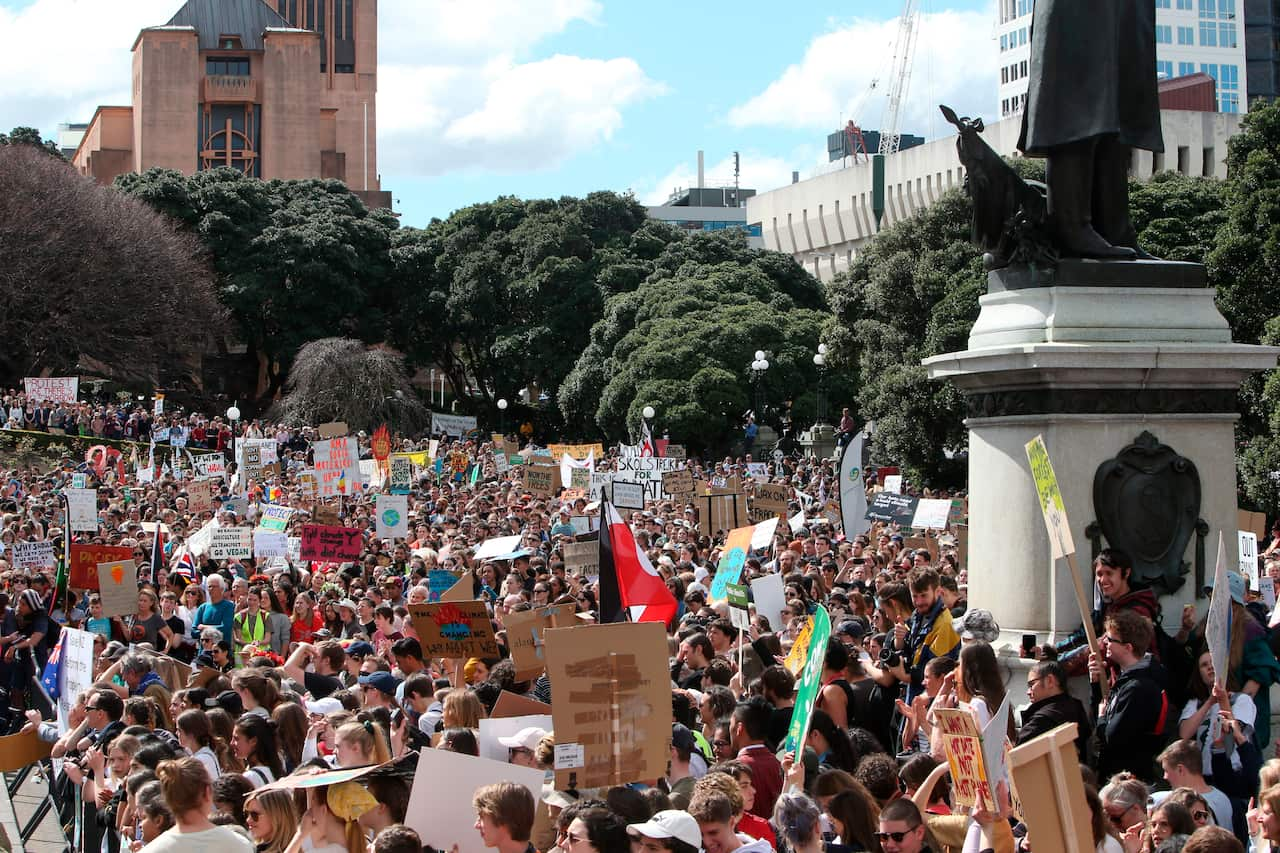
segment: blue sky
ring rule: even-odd
[[[524,197],[578,195],[597,189],[632,190],[643,202],[656,202],[674,187],[691,183],[698,149],[706,150],[708,183],[731,182],[731,152],[742,152],[742,185],[764,190],[787,182],[793,169],[807,175],[825,159],[825,138],[858,103],[863,127],[879,126],[899,0],[849,0],[843,3],[694,2],[595,0],[380,0],[379,168],[406,225],[421,226],[458,208],[508,193]],[[128,103],[130,45],[140,26],[165,22],[181,0],[0,0],[0,128],[33,123],[51,136],[59,120],[87,120],[98,103]],[[935,104],[948,101],[964,113],[991,116],[996,98],[992,0],[921,0],[922,20],[902,130],[927,136],[946,135]]]

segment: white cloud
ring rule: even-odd
[[[550,168],[611,138],[622,125],[624,108],[663,91],[631,58],[536,57],[538,44],[574,25],[595,26],[603,10],[599,0],[383,0],[379,5],[379,64],[378,135],[380,171],[390,176],[439,174],[453,170],[524,171]],[[141,28],[166,23],[181,6],[183,0],[37,0],[17,11],[0,6],[0,131],[16,125],[35,125],[51,136],[58,121],[87,121],[99,104],[130,104],[131,48]]]
[[[818,151],[814,150],[797,150],[792,158],[769,156],[753,151],[741,152],[739,186],[764,192],[790,183],[792,170],[802,170],[816,161]],[[644,205],[660,205],[665,203],[674,191],[696,186],[696,159],[692,158],[674,166],[663,176],[655,180],[642,182],[642,188],[637,191],[637,197]],[[704,169],[706,187],[733,186],[733,158],[731,154],[718,162],[708,163]]]
[[[834,130],[853,117],[867,130],[880,127],[890,85],[890,69],[898,27],[897,19],[885,22],[860,20],[813,38],[800,62],[792,65],[760,93],[730,110],[727,120],[736,127],[782,127],[796,129]],[[993,17],[986,11],[963,12],[948,10],[921,16],[909,85],[899,130],[926,136],[945,135],[949,128],[937,110],[938,104],[950,104],[962,115],[991,115],[995,108],[998,57],[993,45]]]

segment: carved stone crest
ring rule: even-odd
[[[1191,567],[1183,558],[1192,535],[1197,534],[1197,577],[1203,574],[1203,539],[1208,527],[1200,518],[1201,486],[1195,463],[1163,444],[1150,432],[1144,431],[1114,458],[1101,464],[1094,475],[1093,499],[1097,520],[1087,532],[1098,551],[1100,536],[1111,546],[1126,551],[1133,561],[1135,584],[1153,586],[1157,592],[1172,593],[1182,586]]]

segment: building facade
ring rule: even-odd
[[[1280,5],[1274,0],[1244,0],[1245,51],[1247,62],[1247,89],[1250,102],[1260,98],[1270,101],[1280,96]]]
[[[758,227],[764,248],[789,253],[809,271],[824,281],[847,269],[863,247],[880,231],[936,202],[949,189],[964,185],[965,172],[959,161],[954,135],[919,146],[804,180],[746,199],[746,219],[751,227]],[[1168,109],[1160,111],[1166,151],[1162,154],[1134,150],[1131,173],[1142,181],[1161,171],[1174,170],[1187,175],[1226,178],[1227,141],[1240,131],[1241,114]],[[987,126],[982,136],[1001,155],[1016,156],[1022,118],[1013,117]]]
[[[129,106],[99,106],[71,159],[80,172],[107,184],[120,174],[160,167],[188,173],[226,166],[263,179],[333,178],[343,181],[371,207],[391,207],[390,193],[381,190],[376,149],[377,0],[188,0],[166,24],[141,30],[133,46],[132,98]]]
[[[1250,92],[1247,78],[1252,71],[1246,61],[1246,35],[1240,14],[1241,0],[1156,0],[1157,72],[1163,80],[1197,73],[1206,73],[1216,81],[1219,111],[1226,113],[1246,112]],[[997,85],[998,113],[1002,119],[1022,113],[1027,92],[1030,57],[1030,31],[1035,0],[997,0],[997,21],[996,36],[1000,58]]]

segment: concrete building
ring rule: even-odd
[[[381,190],[376,150],[377,0],[188,0],[166,24],[141,30],[133,46],[132,103],[127,106],[99,106],[74,153],[73,163],[84,174],[106,184],[122,173],[163,166],[188,174],[225,165],[264,179],[334,178],[345,182],[372,207],[391,207],[390,193]]]
[[[1157,72],[1164,80],[1201,72],[1216,80],[1220,111],[1226,113],[1247,111],[1247,95],[1253,95],[1247,81],[1246,40],[1239,12],[1240,0],[1155,0],[1157,11]],[[996,36],[1000,58],[997,85],[998,115],[1002,118],[1018,115],[1023,111],[1028,84],[1030,53],[1030,30],[1035,0],[997,0],[997,21]],[[1275,13],[1272,9],[1270,22],[1272,28],[1271,57],[1275,54]],[[1260,5],[1271,6],[1271,0],[1267,0]],[[1252,4],[1245,0],[1246,9]]]
[[[790,253],[819,279],[828,280],[848,267],[858,252],[881,228],[886,228],[935,202],[946,190],[963,185],[964,173],[952,135],[887,157],[877,155],[871,160],[747,198],[746,221],[760,228],[764,248]],[[1161,171],[1174,170],[1189,175],[1226,178],[1227,141],[1240,130],[1241,114],[1165,109],[1161,114],[1166,153],[1134,152],[1132,174],[1143,180]],[[989,125],[982,135],[989,145],[1002,155],[1015,156],[1022,121],[1020,115]]]
[[[88,127],[88,123],[60,123],[57,128],[56,143],[63,156],[69,160],[73,157]]]
[[[675,189],[665,204],[647,207],[649,218],[669,223],[686,230],[695,231],[737,228],[747,231],[749,245],[755,248],[764,248],[759,223],[749,224],[746,201],[756,195],[756,190],[738,187],[733,185],[708,187],[706,183],[703,151],[698,151],[697,186]]]

